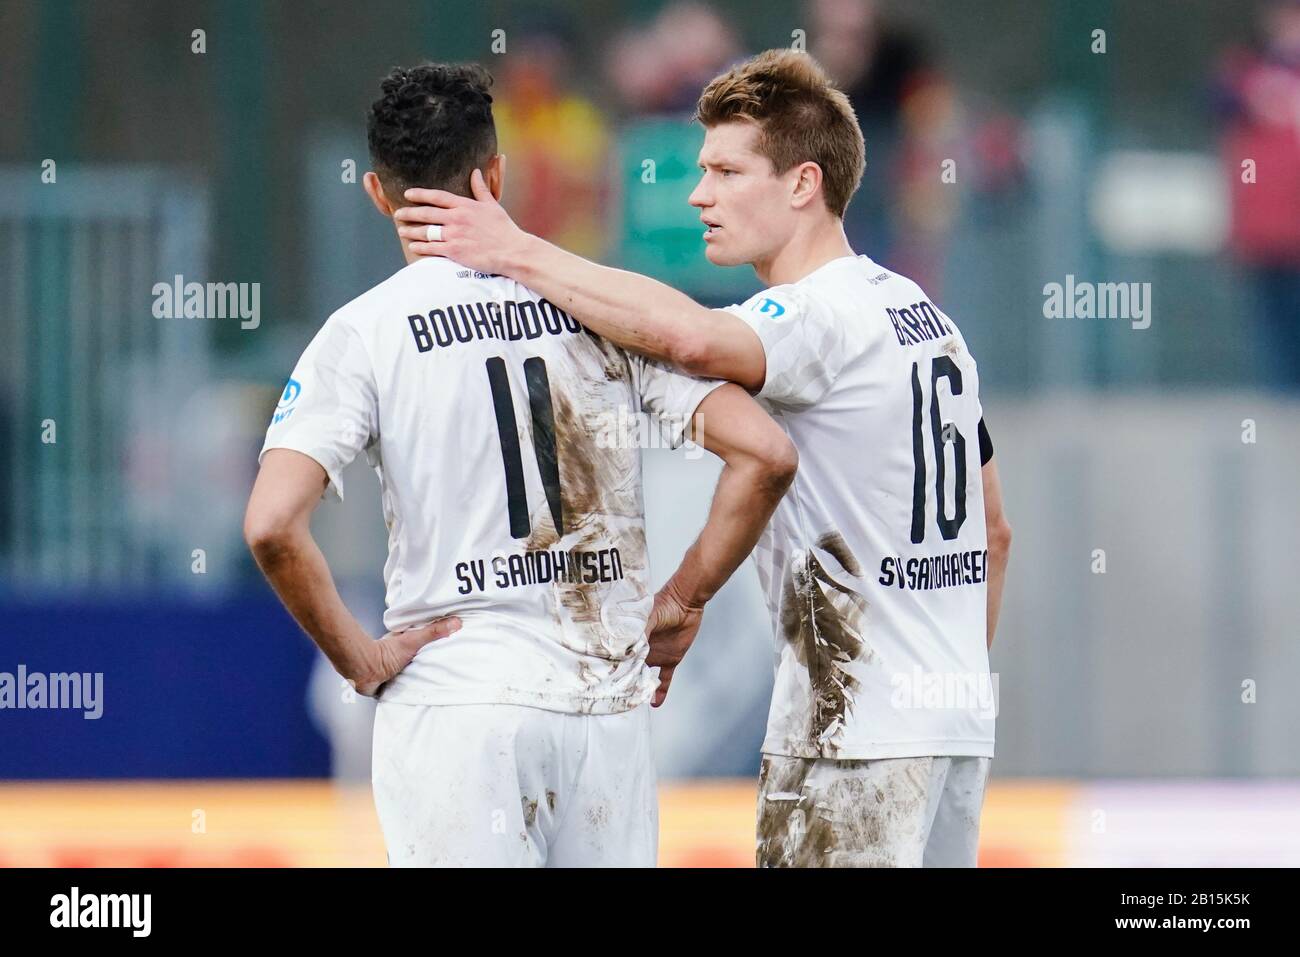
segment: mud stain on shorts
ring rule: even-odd
[[[521,801],[523,814],[526,827],[531,827],[535,825],[536,821],[539,802],[531,799],[525,795],[521,795]]]
[[[760,778],[756,858],[758,867],[895,867],[920,865],[929,773],[928,759],[907,759],[878,762],[764,756]]]

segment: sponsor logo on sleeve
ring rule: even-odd
[[[292,413],[295,403],[301,392],[301,385],[295,379],[289,378],[273,416],[273,425],[278,424],[285,419]]]

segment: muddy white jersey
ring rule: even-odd
[[[657,682],[645,663],[644,625],[652,604],[646,555],[639,445],[632,428],[652,414],[667,444],[679,444],[695,407],[718,383],[691,379],[629,354],[590,334],[572,316],[510,279],[478,273],[445,259],[428,258],[410,265],[332,314],[303,353],[274,413],[263,448],[293,449],[318,461],[328,475],[327,493],[342,497],[341,470],[362,451],[378,474],[388,537],[385,626],[394,632],[454,614],[464,622],[459,632],[429,644],[382,692],[382,700],[426,704],[519,704],[572,713],[615,713],[648,701]]]
[[[774,621],[776,679],[763,752],[771,754],[849,759],[919,756],[993,756],[995,706],[986,646],[987,551],[978,428],[982,416],[976,365],[957,327],[915,283],[859,255],[831,261],[798,282],[768,289],[729,309],[760,336],[766,356],[766,379],[758,397],[787,432],[800,453],[799,472],[754,551],[759,577]]]

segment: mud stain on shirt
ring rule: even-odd
[[[873,656],[863,637],[864,619],[869,606],[862,595],[835,580],[812,549],[794,554],[788,568],[781,607],[781,631],[796,659],[807,671],[810,689],[809,742],[827,757],[834,757],[837,736],[851,712],[859,683],[844,666],[860,660],[870,660]],[[839,534],[834,532],[821,536],[816,546],[831,556],[851,575],[860,575],[861,567]]]
[[[553,423],[534,423],[533,445],[538,448],[554,448],[558,473],[562,537],[547,503],[539,503],[533,508],[531,533],[523,544],[527,550],[562,549],[572,552],[617,548],[622,575],[617,582],[556,581],[553,585],[557,619],[562,606],[571,627],[565,644],[580,654],[613,661],[626,660],[629,643],[625,637],[612,647],[613,636],[602,617],[611,590],[626,591],[629,584],[637,585],[634,594],[623,595],[619,601],[641,601],[648,593],[639,584],[647,568],[646,545],[640,486],[639,450],[598,441],[603,418],[618,412],[610,391],[631,380],[625,355],[604,343],[587,355],[574,358],[575,368],[555,371],[550,380]]]

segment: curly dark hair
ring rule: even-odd
[[[419,186],[470,195],[469,178],[474,168],[482,168],[498,150],[489,90],[493,81],[487,70],[475,64],[446,64],[426,63],[407,68],[395,67],[382,82],[382,95],[370,106],[367,133],[371,161],[390,201],[402,206],[404,189]]]

